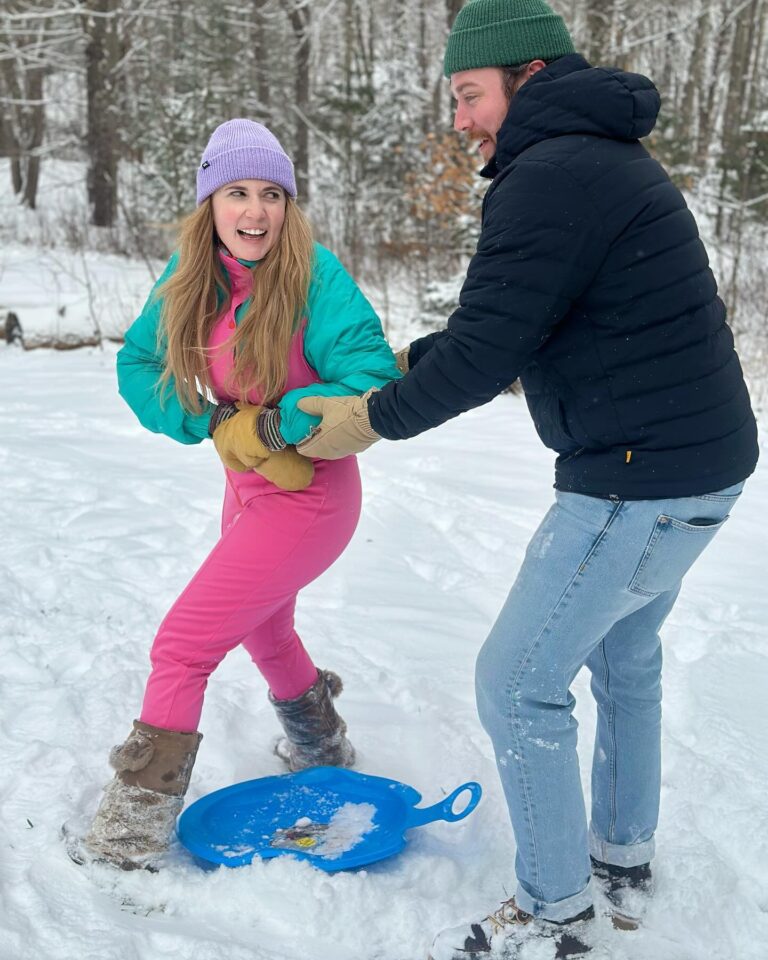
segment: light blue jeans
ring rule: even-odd
[[[661,649],[659,630],[677,598],[683,576],[724,523],[744,483],[710,494],[665,500],[617,501],[561,492],[528,546],[524,562],[507,600],[477,660],[476,687],[479,716],[492,741],[516,840],[517,903],[524,911],[552,920],[569,919],[592,904],[589,855],[615,865],[632,866],[651,861],[660,795]],[[597,728],[593,762],[591,823],[588,829],[577,754],[577,723],[572,714],[575,701],[569,687],[584,664],[592,673],[592,691],[597,703]]]

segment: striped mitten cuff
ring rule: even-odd
[[[259,438],[266,448],[272,452],[276,452],[284,449],[287,445],[280,432],[280,410],[277,408],[265,409],[259,414],[257,420],[257,431]]]
[[[234,402],[225,402],[217,404],[209,420],[208,433],[212,437],[217,427],[223,422],[238,413],[238,408]]]

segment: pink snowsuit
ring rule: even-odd
[[[297,592],[327,569],[339,557],[353,535],[361,510],[361,485],[355,456],[335,461],[315,460],[315,476],[309,488],[299,492],[285,492],[254,472],[240,473],[227,469],[221,538],[161,623],[151,651],[152,670],[145,691],[141,720],[154,726],[186,733],[197,730],[208,678],[229,651],[242,643],[277,699],[291,699],[305,692],[315,681],[318,673],[293,626]],[[209,346],[218,347],[234,333],[236,308],[251,295],[251,271],[232,257],[224,257],[233,295],[228,308],[215,326]],[[291,342],[286,391],[318,382],[318,376],[304,358],[304,321]],[[233,399],[223,386],[233,360],[231,350],[216,354],[211,366],[212,382],[219,401]],[[260,403],[256,390],[249,395],[249,402]]]

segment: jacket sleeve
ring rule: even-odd
[[[371,427],[386,439],[402,439],[414,436],[490,400],[513,382],[593,278],[608,250],[597,210],[583,187],[558,165],[538,161],[521,162],[490,189],[481,234],[460,294],[459,308],[449,318],[445,335],[433,341],[429,350],[401,381],[387,385],[368,402]]]
[[[408,357],[409,365],[409,369],[412,369],[432,348],[440,339],[447,335],[448,330],[439,330],[428,334],[415,340],[410,344]]]
[[[162,275],[155,285],[141,313],[126,333],[124,345],[117,354],[117,372],[119,392],[134,412],[143,426],[155,433],[162,433],[182,443],[189,444],[199,443],[208,436],[208,422],[215,405],[205,400],[203,413],[197,416],[184,410],[175,391],[172,379],[161,403],[158,383],[164,368],[165,351],[158,339],[162,301],[157,292],[161,284],[171,275],[178,261],[175,253]]]
[[[372,387],[380,387],[400,376],[393,353],[384,336],[380,321],[372,307],[336,257],[324,248],[316,244],[316,258],[307,303],[307,324],[304,336],[304,351],[307,361],[318,374],[322,382],[287,392],[278,403],[281,414],[280,432],[287,443],[299,443],[321,419],[300,411],[296,405],[301,397],[316,395],[324,396],[361,395]]]

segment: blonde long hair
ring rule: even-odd
[[[253,290],[250,305],[232,337],[227,341],[226,349],[234,349],[234,365],[226,387],[242,401],[255,386],[261,390],[264,404],[274,403],[285,390],[290,343],[306,303],[312,267],[313,245],[310,223],[293,200],[287,196],[285,219],[278,242],[253,269]],[[158,339],[165,347],[165,366],[158,385],[162,400],[174,388],[185,411],[200,414],[203,409],[199,388],[211,390],[209,367],[212,358],[208,343],[217,319],[229,304],[230,294],[225,272],[218,253],[211,201],[210,196],[181,224],[178,265],[158,291],[162,304]]]

